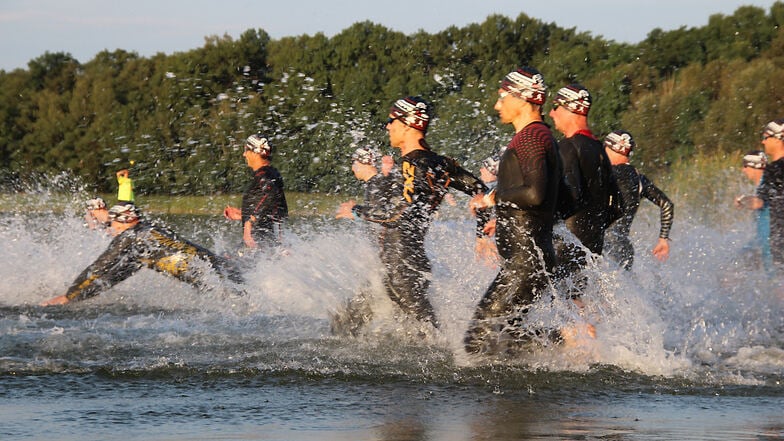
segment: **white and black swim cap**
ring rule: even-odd
[[[380,153],[376,150],[370,147],[358,147],[352,155],[352,162],[356,161],[362,164],[369,165],[375,165],[380,157]]]
[[[117,204],[112,207],[109,211],[109,220],[113,222],[126,223],[131,223],[136,221],[140,218],[137,210],[134,204]]]
[[[580,115],[587,116],[592,103],[592,98],[589,92],[584,86],[575,83],[566,86],[558,90],[556,97],[554,100],[554,105],[566,107],[571,112]]]
[[[423,99],[419,97],[410,96],[396,100],[390,109],[389,114],[394,118],[399,120],[408,126],[421,131],[426,132],[432,116],[432,110],[430,105]]]
[[[767,156],[763,151],[755,150],[746,153],[743,157],[742,161],[743,163],[743,167],[758,169],[765,169],[767,164]]]
[[[543,105],[545,101],[547,88],[545,84],[543,75],[537,70],[531,67],[525,66],[507,74],[501,82],[500,88],[519,98],[538,105]]]
[[[773,137],[780,140],[784,140],[784,119],[778,119],[768,123],[763,130],[763,135],[762,133],[763,140],[769,137]]]
[[[86,201],[85,203],[87,211],[88,210],[95,210],[104,209],[106,208],[106,204],[104,200],[102,198],[98,197],[98,198],[91,199]]]
[[[269,157],[272,151],[272,147],[271,146],[266,138],[259,134],[255,134],[248,137],[245,145],[245,149],[261,155],[261,156],[266,158]]]
[[[632,136],[629,132],[622,130],[616,130],[606,136],[604,142],[604,146],[624,156],[629,156],[636,145],[636,144]]]

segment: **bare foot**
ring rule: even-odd
[[[65,295],[61,295],[45,301],[40,303],[40,307],[41,306],[62,305],[67,303],[70,301]]]

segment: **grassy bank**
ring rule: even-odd
[[[146,212],[153,214],[183,214],[206,215],[220,215],[226,205],[240,206],[242,195],[193,196],[144,195],[136,197],[136,204]],[[92,195],[67,194],[51,192],[47,193],[22,193],[0,194],[0,212],[58,212],[81,209],[81,203]],[[340,203],[351,198],[349,196],[312,193],[287,192],[286,196],[291,216],[298,217],[332,215]],[[116,198],[114,194],[99,195],[111,205]]]

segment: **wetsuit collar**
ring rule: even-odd
[[[266,172],[270,166],[271,165],[265,165],[259,168],[254,171],[254,176],[258,176],[258,175],[266,173]]]
[[[597,139],[590,129],[581,129],[577,131],[571,136],[583,135],[592,139],[597,140]]]

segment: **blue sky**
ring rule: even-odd
[[[235,38],[248,29],[262,28],[274,38],[323,32],[330,37],[358,21],[368,20],[408,34],[421,30],[436,32],[453,25],[460,26],[480,22],[495,12],[515,19],[521,12],[541,20],[621,42],[637,43],[656,27],[666,30],[706,25],[711,14],[732,14],[739,6],[754,5],[768,10],[775,0],[493,0],[428,0],[360,1],[300,0],[296,1],[240,0],[156,0],[111,1],[103,0],[0,0],[0,69],[8,71],[27,67],[27,62],[47,52],[67,52],[83,63],[102,50],[124,49],[144,56],[185,51],[203,46],[205,36],[227,34]]]

